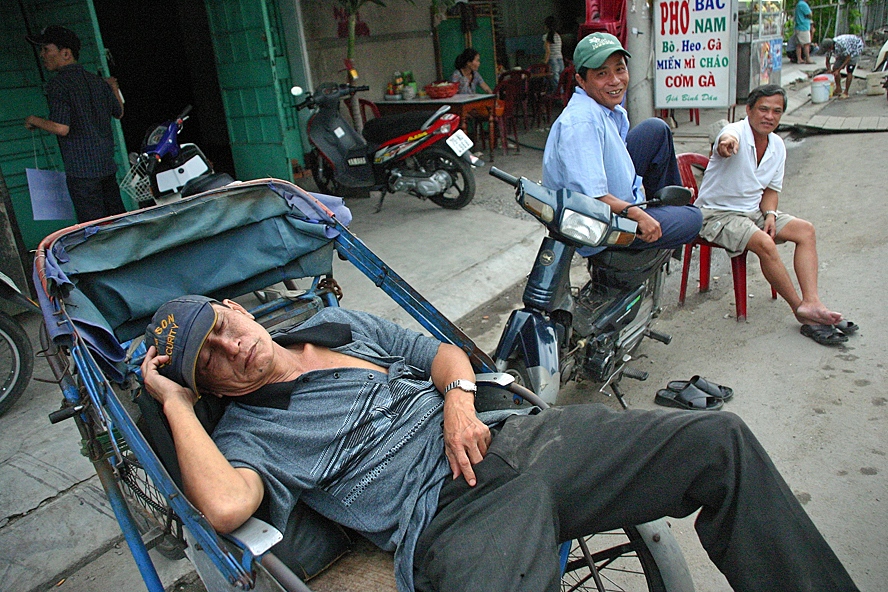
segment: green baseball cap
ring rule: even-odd
[[[592,69],[600,68],[611,55],[616,52],[622,52],[627,58],[631,58],[631,54],[623,48],[619,40],[613,35],[606,33],[596,32],[585,37],[578,43],[575,49],[573,61],[576,68],[586,67]]]

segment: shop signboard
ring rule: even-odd
[[[655,50],[655,107],[659,109],[726,107],[734,103],[736,78],[737,16],[736,0],[656,0],[654,10]]]

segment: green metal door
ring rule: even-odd
[[[91,0],[71,0],[67,2],[45,2],[37,0],[24,0],[20,2],[0,2],[0,126],[0,170],[7,186],[12,212],[7,212],[16,224],[25,249],[33,250],[42,238],[56,230],[76,223],[75,219],[55,221],[34,221],[25,169],[32,168],[63,170],[56,137],[46,132],[27,130],[22,123],[28,115],[48,116],[49,108],[44,92],[44,84],[53,75],[44,71],[33,47],[25,41],[26,34],[36,34],[46,25],[61,24],[71,29],[81,38],[82,46],[79,63],[92,72],[102,71],[107,76],[107,64],[95,14]],[[112,121],[118,148],[117,158],[120,176],[125,173],[126,151],[119,122]]]
[[[237,178],[243,180],[270,177],[292,180],[293,160],[302,165],[302,143],[296,114],[290,92],[291,78],[279,9],[275,0],[205,0],[213,39],[218,73]]]

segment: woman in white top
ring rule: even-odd
[[[564,61],[562,53],[562,40],[555,28],[555,20],[553,16],[549,16],[543,21],[548,32],[543,36],[543,40],[545,51],[544,61],[548,66],[553,79],[550,83],[550,91],[554,91],[557,87],[558,82],[561,74],[564,69]]]

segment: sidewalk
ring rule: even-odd
[[[80,437],[72,421],[50,426],[46,415],[59,407],[59,387],[34,380],[16,406],[0,420],[0,506],[5,511],[0,519],[0,576],[4,589],[28,592],[53,589],[63,592],[95,592],[142,589],[140,578],[92,468],[79,451]],[[487,175],[487,167],[476,171],[478,189],[474,202],[461,211],[450,211],[402,194],[387,197],[382,213],[374,213],[376,199],[348,200],[354,215],[353,231],[398,273],[452,319],[461,319],[523,280],[545,231],[513,204],[511,188]],[[804,124],[819,114],[846,117],[859,110],[884,108],[885,96],[815,104],[809,102],[807,67],[784,62],[783,79],[790,100],[784,124],[796,118]],[[367,310],[401,322],[406,316],[371,283],[345,263],[336,262],[335,275],[345,291],[344,306]],[[494,165],[512,173],[539,180],[543,152],[533,149],[547,133],[544,128],[522,134],[522,151],[505,156],[497,149]],[[725,109],[700,110],[700,126],[687,121],[687,110],[677,110],[676,151],[708,151],[708,125],[727,116]],[[171,562],[153,553],[166,585],[193,574],[188,561]],[[50,375],[44,359],[37,358],[34,376],[47,379]],[[32,339],[36,347],[37,319],[28,319]],[[494,335],[501,325],[491,320]],[[810,355],[829,355],[820,348]],[[474,329],[469,334],[475,338],[482,332]],[[731,331],[752,331],[738,326]]]

